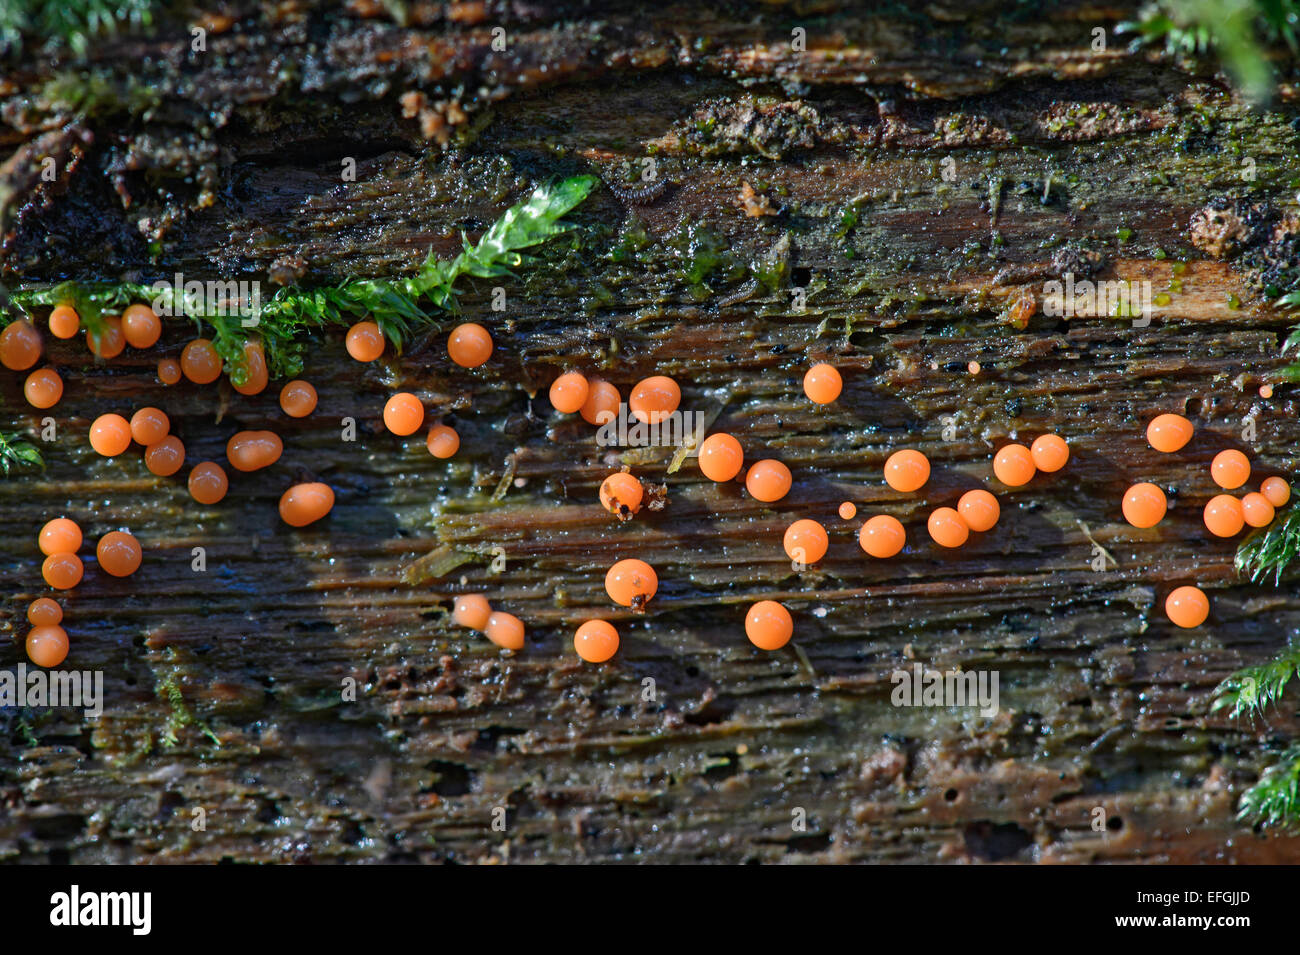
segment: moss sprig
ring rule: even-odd
[[[19,433],[0,433],[0,468],[7,477],[13,469],[44,468],[44,463],[40,451]]]
[[[1275,586],[1279,583],[1282,573],[1300,553],[1300,510],[1294,503],[1280,513],[1267,528],[1256,531],[1246,538],[1239,547],[1235,559],[1235,565],[1239,573],[1249,578],[1252,582],[1259,583],[1272,574]]]
[[[1230,716],[1236,718],[1244,715],[1252,719],[1261,717],[1268,706],[1276,705],[1290,681],[1300,670],[1300,644],[1292,643],[1275,658],[1263,664],[1242,669],[1223,680],[1214,690],[1211,712],[1228,709]]]
[[[1266,708],[1277,704],[1291,681],[1300,671],[1300,642],[1293,641],[1270,661],[1242,669],[1223,680],[1214,690],[1211,713],[1226,709],[1235,718],[1243,715],[1252,720],[1263,717]],[[1272,827],[1292,829],[1300,827],[1300,745],[1294,742],[1278,762],[1264,770],[1257,782],[1242,795],[1238,805],[1238,821]]]
[[[1288,830],[1300,829],[1300,745],[1293,745],[1284,754],[1279,761],[1265,770],[1256,784],[1243,794],[1238,806],[1238,818],[1241,822]]]
[[[84,56],[93,40],[125,30],[134,30],[150,26],[161,4],[158,0],[5,0],[0,5],[0,55],[10,55],[21,51],[25,38],[37,39],[47,45],[67,47],[78,57]]]
[[[506,211],[474,244],[462,234],[463,251],[446,261],[430,252],[413,276],[397,279],[355,278],[324,287],[286,286],[262,303],[255,322],[245,324],[243,316],[210,310],[207,302],[179,298],[171,287],[161,290],[141,283],[108,283],[91,287],[71,282],[10,292],[10,302],[28,316],[36,308],[66,303],[75,307],[92,335],[101,334],[104,312],[119,311],[132,302],[164,302],[172,314],[184,316],[210,328],[214,346],[225,362],[225,370],[236,384],[242,383],[245,367],[244,343],[253,336],[261,340],[271,374],[276,377],[294,377],[301,373],[305,333],[329,325],[348,325],[365,317],[373,320],[399,351],[414,333],[440,327],[440,315],[457,313],[458,281],[464,276],[501,279],[532,260],[524,252],[574,228],[563,217],[583,201],[598,182],[595,176],[581,175],[538,186],[529,196]]]
[[[1122,23],[1116,28],[1116,33],[1133,35],[1133,48],[1162,43],[1166,52],[1176,56],[1201,56],[1213,50],[1236,86],[1255,102],[1264,102],[1272,97],[1276,74],[1267,52],[1267,45],[1285,43],[1293,55],[1300,50],[1297,32],[1300,4],[1297,0],[1161,0],[1144,6],[1136,20]]]

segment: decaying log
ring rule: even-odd
[[[286,265],[305,284],[411,273],[430,250],[451,255],[538,181],[592,172],[605,182],[570,218],[578,226],[506,281],[507,311],[491,311],[492,283],[466,284],[461,310],[495,329],[497,355],[475,374],[449,366],[437,336],[366,367],[349,360],[336,333],[321,334],[305,371],[322,396],[312,418],[286,421],[274,397],[154,383],[155,363],[194,335],[187,322],[170,323],[159,349],[94,365],[79,340],[47,345],[67,384],[45,470],[0,481],[0,559],[6,581],[4,668],[21,660],[25,604],[42,591],[35,531],[58,513],[80,519],[89,538],[128,525],[146,545],[144,569],[124,582],[93,572],[65,602],[75,667],[105,671],[105,714],[0,710],[0,858],[16,861],[1294,861],[1300,842],[1236,823],[1236,799],[1297,728],[1293,704],[1256,726],[1208,713],[1209,691],[1229,672],[1272,654],[1300,623],[1294,576],[1276,588],[1242,583],[1231,566],[1236,543],[1210,538],[1200,520],[1215,451],[1242,446],[1259,474],[1294,474],[1300,426],[1288,387],[1263,400],[1290,316],[1270,305],[1241,258],[1212,259],[1191,243],[1192,214],[1224,196],[1267,200],[1275,220],[1294,191],[1295,107],[1249,108],[1218,78],[1111,41],[1094,53],[1090,33],[1133,15],[1133,4],[915,5],[873,15],[848,4],[409,4],[404,26],[374,3],[232,5],[195,54],[185,21],[99,43],[83,66],[30,50],[2,83],[0,150],[16,156],[44,137],[85,154],[53,184],[4,175],[21,199],[4,240],[4,283],[230,277],[264,281]],[[600,449],[589,425],[551,414],[544,388],[565,367],[588,369],[626,388],[648,373],[668,374],[755,458],[780,457],[797,475],[791,496],[773,507],[702,479],[692,462],[667,474],[673,449]],[[180,479],[153,478],[135,453],[105,462],[86,446],[90,419],[150,402],[164,406],[192,461],[220,459],[234,430],[274,428],[287,448],[276,467],[237,478],[225,503],[197,506]],[[925,515],[991,478],[993,448],[1050,430],[1071,442],[1068,469],[1003,494],[999,527],[956,553],[939,553],[924,535]],[[1149,280],[1161,298],[1150,323],[1044,315],[1043,288],[1066,263],[1103,280]],[[1001,713],[893,707],[890,673],[910,665],[1000,672]],[[462,452],[446,463],[382,430],[384,397],[400,387],[459,429]],[[510,657],[447,619],[454,594],[478,590],[529,624],[528,649]],[[668,486],[666,507],[620,524],[597,505],[599,481],[621,464]],[[835,508],[846,499],[904,520],[910,549],[892,562],[868,559]],[[625,555],[649,560],[662,582],[648,613],[615,612],[602,588],[606,568]],[[280,492],[303,473],[331,483],[339,501],[327,523],[293,532],[275,518]],[[766,655],[744,640],[744,609],[761,597],[783,600],[796,615],[795,647]],[[795,574],[779,541],[795,516],[821,519],[833,533],[827,560]],[[572,628],[597,614],[615,621],[624,641],[614,663],[583,666],[571,651]],[[896,494],[880,481],[883,459],[903,445],[924,448],[935,473],[922,495]],[[1171,489],[1171,516],[1148,532],[1124,524],[1118,500],[1139,479]],[[1142,433],[1156,409],[1188,413],[1201,431],[1184,454],[1156,455]],[[1170,586],[1192,581],[1212,595],[1210,625],[1178,632],[1160,609]],[[799,386],[809,360],[825,358],[845,374],[842,399],[814,409]],[[4,430],[36,428],[17,374],[2,375]],[[411,564],[440,548],[466,562],[438,578],[406,583]],[[94,74],[94,100],[69,98],[67,76]],[[358,441],[339,439],[346,416],[358,420]],[[1094,571],[1094,541],[1117,562]]]

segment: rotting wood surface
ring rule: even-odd
[[[91,61],[108,86],[144,76],[159,101],[143,115],[111,103],[78,119],[38,93],[61,65],[29,58],[5,80],[0,143],[18,153],[43,134],[78,159],[57,185],[29,191],[5,243],[6,282],[170,276],[255,278],[297,256],[305,283],[412,271],[429,247],[450,254],[538,180],[593,171],[608,182],[569,218],[580,226],[507,283],[507,313],[490,311],[488,283],[466,287],[464,315],[494,328],[497,355],[473,374],[449,367],[438,336],[363,368],[328,334],[306,363],[322,401],[312,418],[287,422],[274,397],[154,383],[153,367],[193,333],[173,323],[159,349],[92,366],[80,341],[47,346],[67,385],[46,472],[0,481],[0,562],[8,584],[4,668],[20,661],[25,603],[42,591],[35,531],[58,513],[81,520],[89,538],[129,526],[146,545],[145,567],[126,582],[90,570],[66,605],[74,667],[105,670],[104,716],[0,712],[0,858],[30,861],[1294,861],[1296,839],[1255,833],[1234,820],[1236,798],[1297,727],[1291,705],[1256,727],[1207,714],[1209,689],[1235,668],[1267,658],[1300,623],[1293,577],[1277,588],[1240,583],[1231,565],[1236,543],[1209,538],[1200,521],[1213,453],[1227,445],[1249,450],[1257,473],[1294,474],[1300,427],[1289,388],[1260,400],[1289,318],[1265,304],[1237,263],[1209,261],[1188,243],[1189,217],[1213,198],[1249,193],[1283,201],[1293,192],[1294,106],[1251,112],[1215,81],[1119,46],[1093,55],[1089,33],[1133,11],[1067,3],[1013,16],[991,5],[861,15],[841,6],[539,5],[520,15],[495,4],[413,4],[406,28],[363,6],[285,6],[211,34],[206,58],[183,53],[188,33],[104,42]],[[684,385],[683,408],[708,412],[756,458],[779,456],[797,475],[791,496],[774,507],[702,480],[692,462],[664,477],[671,449],[601,450],[585,423],[551,415],[544,387],[568,365],[604,375],[624,390],[647,373],[671,374]],[[135,452],[108,463],[88,452],[86,428],[98,412],[160,404],[194,460],[220,460],[234,430],[271,427],[286,439],[279,465],[235,479],[222,505],[197,506],[178,479],[153,478]],[[1145,329],[1118,319],[1032,317],[1020,330],[1007,311],[1058,273],[1072,249],[1098,252],[1101,278],[1147,279],[1170,296]],[[912,665],[1000,672],[1000,715],[891,706],[891,671]],[[1000,492],[999,527],[956,553],[938,553],[923,530],[927,512],[984,483]],[[410,389],[461,431],[462,451],[447,463],[382,431],[384,397]],[[990,476],[993,448],[1049,429],[1071,442],[1068,468],[1006,492]],[[479,590],[529,624],[529,647],[512,658],[446,620],[453,594]],[[621,463],[669,487],[666,509],[619,525],[595,503],[600,479]],[[867,559],[835,509],[845,499],[905,521],[910,547],[891,562]],[[328,522],[291,532],[275,516],[279,493],[303,473],[330,482],[339,500]],[[758,598],[782,599],[795,613],[797,652],[758,653],[743,639],[744,608]],[[649,613],[611,612],[603,573],[622,556],[648,559],[661,579]],[[1177,489],[1170,517],[1149,532],[1122,523],[1119,498],[1138,479]],[[795,575],[779,541],[795,517],[816,517],[833,532],[828,559]],[[885,456],[904,445],[925,449],[936,469],[921,495],[897,495],[879,480]],[[583,666],[571,651],[572,628],[595,614],[614,620],[624,640],[613,664]],[[1200,435],[1184,454],[1156,455],[1142,437],[1154,410],[1187,411]],[[441,145],[436,120],[403,117],[403,93],[459,104],[476,133]],[[1160,609],[1171,586],[1203,585],[1214,603],[1207,627],[1177,632]],[[847,382],[837,404],[811,409],[799,381],[812,358],[834,360]],[[411,562],[442,546],[471,559],[442,579],[404,583]],[[15,374],[0,375],[6,430],[36,425]],[[628,198],[647,155],[670,185],[647,203]],[[1115,556],[1117,568],[1092,571],[1093,539]],[[808,53],[789,50],[795,25],[807,25]],[[508,52],[491,51],[492,25],[509,30]],[[359,441],[339,440],[344,416],[358,419]],[[343,158],[358,159],[357,182],[339,181]],[[207,573],[190,570],[196,546],[206,548]],[[29,188],[11,162],[4,187]]]

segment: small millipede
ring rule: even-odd
[[[651,183],[637,187],[626,187],[605,179],[605,184],[618,199],[626,204],[639,205],[648,205],[654,203],[667,191],[669,184],[666,179],[657,179]]]
[[[736,291],[716,302],[716,307],[723,308],[738,304],[747,300],[759,293],[761,287],[757,279],[752,279]]]

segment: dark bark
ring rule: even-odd
[[[1250,194],[1280,205],[1293,190],[1294,106],[1251,111],[1215,80],[1119,45],[1093,55],[1090,32],[1133,11],[1066,3],[1024,13],[928,4],[872,15],[832,4],[614,5],[412,5],[408,27],[326,6],[241,18],[192,56],[183,26],[100,44],[91,61],[107,91],[79,116],[41,92],[64,65],[31,57],[13,69],[0,110],[5,149],[83,151],[54,186],[34,184],[16,161],[3,178],[22,198],[4,248],[8,280],[265,277],[276,261],[301,257],[304,283],[410,272],[430,248],[451,254],[539,180],[590,171],[607,181],[571,218],[580,226],[507,283],[506,316],[489,311],[489,282],[466,286],[464,313],[493,327],[498,355],[473,375],[448,366],[439,336],[373,368],[349,361],[335,333],[310,352],[305,376],[322,391],[315,416],[287,424],[274,398],[153,384],[153,366],[193,334],[177,322],[158,350],[92,366],[80,341],[48,346],[68,385],[47,472],[0,482],[0,558],[9,576],[7,668],[22,658],[23,609],[42,588],[35,531],[60,512],[82,519],[88,539],[125,524],[146,543],[146,566],[125,583],[92,571],[66,604],[74,667],[105,669],[108,704],[100,721],[8,712],[0,769],[0,857],[21,861],[407,860],[622,861],[1294,861],[1297,840],[1256,834],[1234,820],[1236,798],[1297,728],[1291,703],[1256,727],[1207,714],[1209,690],[1235,668],[1267,658],[1300,623],[1293,577],[1276,589],[1236,579],[1233,542],[1209,538],[1200,521],[1214,452],[1241,445],[1260,476],[1293,473],[1299,427],[1290,388],[1262,401],[1290,316],[1268,305],[1239,261],[1208,261],[1189,241],[1190,216],[1215,198]],[[670,451],[603,452],[582,421],[554,419],[540,392],[568,365],[600,373],[626,389],[646,373],[674,375],[690,409],[712,411],[754,459],[779,456],[797,476],[791,496],[773,508],[701,479],[693,463],[666,474]],[[235,429],[272,427],[286,438],[279,465],[235,480],[223,505],[198,507],[178,479],[153,479],[133,453],[106,464],[85,447],[91,418],[149,402],[166,408],[193,461],[218,459]],[[924,516],[991,478],[993,448],[1051,430],[1071,442],[1068,469],[1003,494],[999,527],[955,554],[935,552]],[[1146,329],[1113,318],[1011,320],[1011,306],[1090,251],[1100,278],[1148,278],[1171,298]],[[910,663],[1000,671],[1003,713],[994,718],[891,706],[889,673]],[[652,562],[662,583],[647,615],[614,614],[624,645],[611,665],[580,665],[570,635],[583,618],[610,615],[603,573],[623,555]],[[382,431],[383,399],[400,386],[459,428],[463,450],[448,464]],[[453,594],[476,589],[529,624],[528,649],[509,659],[445,619]],[[667,507],[620,525],[596,505],[598,483],[617,462],[668,486]],[[904,520],[910,549],[890,562],[867,559],[835,509],[845,499]],[[307,471],[334,485],[339,505],[322,526],[292,533],[274,515],[283,487]],[[744,610],[757,598],[781,599],[795,612],[797,650],[760,654],[743,637]],[[831,554],[815,571],[793,575],[779,540],[794,517],[816,517],[832,531]],[[1178,489],[1169,519],[1147,532],[1122,523],[1119,498],[1138,479]],[[924,448],[936,470],[922,495],[896,495],[879,479],[884,458],[903,445]],[[1157,456],[1142,435],[1155,410],[1186,411],[1200,431],[1185,453]],[[1179,632],[1163,617],[1164,594],[1193,581],[1214,601],[1207,627]],[[828,357],[845,373],[844,397],[813,411],[798,384],[809,360]],[[408,585],[403,572],[438,546],[472,558],[444,577]],[[402,95],[416,90],[462,131],[441,144],[437,117],[403,117]],[[650,155],[669,187],[641,197],[621,167]],[[34,422],[12,373],[1,376],[6,424]],[[1089,535],[1115,555],[1117,569],[1093,573]],[[338,440],[341,417],[361,422],[355,445]],[[195,724],[183,724],[166,690],[174,684]],[[357,703],[338,702],[346,677],[362,684]],[[807,28],[809,53],[790,51],[793,27]],[[193,546],[207,548],[208,573],[190,571]],[[492,26],[508,27],[508,51],[491,50]],[[1258,422],[1253,446],[1239,441],[1246,415]],[[340,182],[345,157],[358,160],[357,182]],[[494,807],[508,809],[508,831],[491,830]]]

